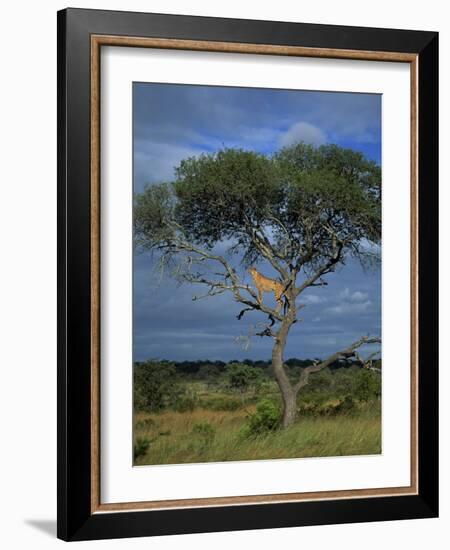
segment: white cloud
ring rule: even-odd
[[[197,155],[201,152],[197,149],[169,144],[164,144],[147,141],[141,141],[135,151],[135,170],[134,174],[135,178],[136,191],[142,191],[144,184],[172,180],[174,176],[175,167],[179,164],[181,160],[188,157]]]
[[[368,296],[368,294],[360,291],[356,291],[351,295],[350,300],[353,302],[363,302],[367,300]]]
[[[281,146],[288,146],[302,141],[317,146],[326,143],[327,139],[326,134],[318,127],[306,122],[301,121],[294,124],[284,133],[280,136],[279,141]]]
[[[350,296],[350,291],[348,287],[347,286],[344,290],[339,293],[339,298],[341,298],[343,300],[348,300]]]
[[[343,315],[358,314],[366,312],[371,308],[372,304],[373,303],[369,300],[361,303],[344,303],[334,306],[327,308],[325,312],[332,315]]]
[[[379,98],[377,101],[372,94],[366,94],[343,93],[339,94],[333,94],[332,101],[328,99],[327,94],[323,94],[319,97],[313,113],[309,116],[314,116],[314,120],[327,129],[327,134],[332,141],[344,136],[358,142],[377,143],[380,139],[380,123],[381,123]]]
[[[344,290],[339,293],[339,298],[344,301],[349,302],[358,303],[362,302],[367,301],[368,297],[368,293],[357,291],[351,292],[349,288],[347,286]]]
[[[306,296],[302,300],[305,304],[309,305],[313,305],[323,303],[327,301],[326,298],[314,294],[310,294]]]

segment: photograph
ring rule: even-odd
[[[366,455],[380,455],[382,449],[382,94],[327,91],[133,82],[133,317],[133,437],[132,446],[133,466]]]
[[[380,27],[304,22],[67,8],[58,12],[58,463],[57,536],[66,541],[279,528],[436,517],[438,513],[437,228],[438,34],[434,31]]]

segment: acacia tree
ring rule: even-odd
[[[337,360],[359,358],[357,351],[361,346],[380,342],[380,338],[364,336],[329,357],[302,370],[297,381],[292,382],[285,371],[283,355],[290,329],[299,319],[298,314],[304,304],[299,303],[299,296],[308,288],[327,285],[327,276],[352,256],[365,265],[378,261],[377,248],[381,235],[381,173],[378,165],[357,152],[332,145],[317,147],[300,143],[268,156],[244,150],[228,149],[183,160],[176,169],[174,181],[146,187],[135,199],[135,236],[137,246],[142,250],[157,251],[160,266],[183,282],[203,285],[207,290],[202,296],[194,295],[193,299],[229,293],[244,307],[237,317],[241,320],[246,312],[257,311],[266,318],[256,335],[273,339],[272,366],[283,400],[283,426],[289,426],[296,418],[298,393],[308,382],[310,374],[320,371]],[[261,262],[270,264],[284,288],[284,306],[281,310],[259,300],[257,291],[237,272],[234,254],[246,268]]]

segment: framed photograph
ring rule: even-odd
[[[58,535],[64,541],[433,517],[438,515],[438,367],[437,354],[438,34],[433,32],[74,9],[58,12],[58,315]]]

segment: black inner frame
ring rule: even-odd
[[[438,513],[438,34],[431,32],[201,17],[78,9],[68,9],[58,12],[58,429],[58,537],[67,540],[79,540],[281,527],[435,517]],[[418,171],[419,309],[418,323],[419,349],[418,384],[419,388],[418,441],[419,495],[275,503],[91,514],[91,431],[90,251],[90,34],[182,39],[409,53],[419,55],[418,141],[419,145]]]

